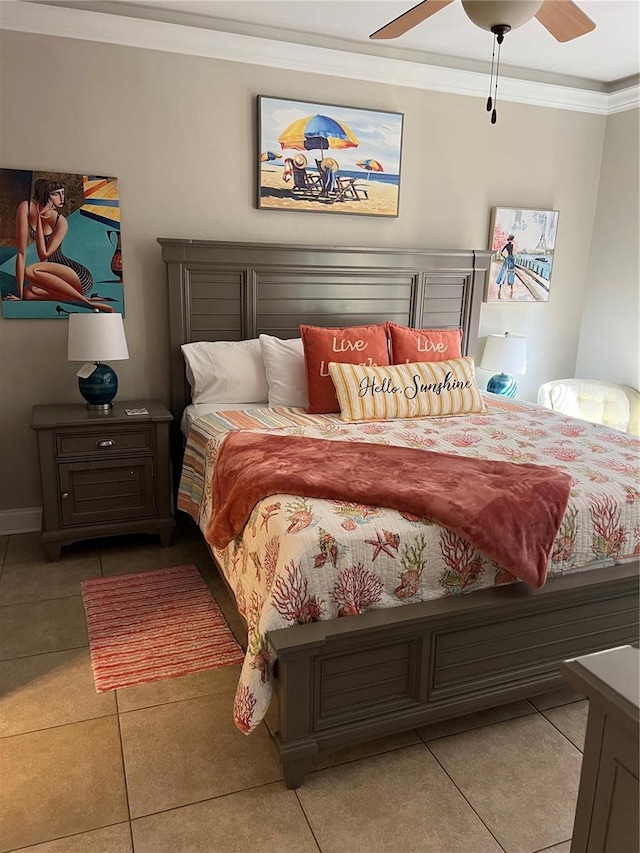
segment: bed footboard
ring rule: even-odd
[[[279,657],[276,672],[277,722],[272,725],[288,788],[299,787],[319,752],[368,740],[472,712],[552,689],[561,684],[560,663],[567,658],[638,641],[638,562],[552,579],[538,591],[518,584],[330,621],[288,628],[269,633],[269,641]]]

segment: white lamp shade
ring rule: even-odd
[[[482,29],[489,30],[496,25],[507,25],[514,29],[529,21],[539,10],[543,5],[542,0],[497,0],[462,0],[462,4],[466,14],[472,22]]]
[[[526,370],[526,337],[511,335],[507,333],[503,335],[490,334],[487,338],[486,343],[480,366],[484,370],[506,373],[513,373],[524,374]]]
[[[102,362],[129,359],[129,354],[121,314],[117,313],[93,312],[89,313],[73,313],[69,315],[68,342],[68,361],[85,361]]]

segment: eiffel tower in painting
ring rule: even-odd
[[[543,216],[541,234],[537,245],[535,249],[535,253],[546,253],[550,251],[546,241],[547,214],[545,213]]]

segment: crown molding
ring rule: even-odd
[[[451,94],[486,97],[487,74],[415,62],[280,41],[183,25],[63,7],[0,0],[0,29],[44,35],[93,41],[284,69],[428,90]],[[501,76],[499,99],[524,104],[604,115],[640,107],[640,86],[636,85],[624,90],[610,93]]]
[[[608,107],[607,114],[612,114],[622,112],[640,107],[640,100],[639,96],[640,90],[640,85],[634,83],[634,85],[624,89],[611,92],[608,97]]]

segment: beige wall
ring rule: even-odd
[[[581,327],[576,368],[576,376],[621,383],[640,389],[640,352],[639,345],[640,307],[640,255],[639,246],[640,224],[640,169],[639,146],[640,111],[634,110],[610,116],[607,122],[596,216],[586,287],[586,298]]]
[[[481,99],[354,81],[346,85],[337,78],[125,47],[0,31],[1,165],[6,168],[35,168],[116,175],[120,178],[125,276],[126,329],[131,359],[118,365],[121,399],[146,396],[169,400],[167,294],[157,236],[345,245],[450,248],[486,247],[491,207],[500,205],[557,209],[561,212],[550,303],[483,306],[480,335],[506,331],[529,336],[529,371],[519,381],[521,395],[533,400],[540,383],[553,376],[573,375],[595,210],[606,118],[580,113],[502,102],[497,126],[491,127]],[[256,94],[356,105],[365,108],[399,111],[405,115],[399,219],[259,211],[255,207]],[[35,438],[29,428],[31,406],[37,403],[79,401],[74,364],[66,362],[66,324],[62,321],[0,320],[0,511],[40,505]]]

